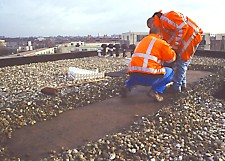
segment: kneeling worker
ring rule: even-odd
[[[173,69],[168,67],[164,67],[163,64],[165,62],[169,63],[174,62],[176,58],[176,54],[174,50],[170,47],[168,43],[160,38],[160,30],[155,27],[151,27],[149,35],[142,39],[140,43],[137,46],[132,57],[131,61],[128,66],[129,79],[125,82],[125,86],[122,87],[120,93],[121,97],[126,97],[127,95],[135,85],[149,86],[152,87],[148,94],[155,100],[159,102],[163,101],[163,97],[161,95],[164,91],[166,87],[166,84],[170,82],[172,78],[174,73]]]

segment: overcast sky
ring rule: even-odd
[[[13,37],[42,36],[55,36],[59,35],[66,36],[86,36],[90,34],[94,36],[108,34],[106,35],[119,34],[130,31],[133,32],[148,32],[148,29],[146,25],[146,20],[156,11],[163,10],[163,12],[167,12],[173,10],[181,12],[192,19],[201,27],[204,32],[217,33],[225,33],[225,0],[153,0],[77,0],[0,0],[0,36]]]

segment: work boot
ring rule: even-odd
[[[120,96],[123,98],[127,97],[129,92],[130,92],[130,91],[129,87],[125,86],[123,86],[120,90]]]
[[[163,96],[161,96],[158,92],[151,90],[148,92],[148,96],[152,97],[153,99],[154,100],[158,102],[162,102],[163,100]]]
[[[174,88],[172,87],[174,86],[171,86],[165,89],[165,93],[174,94],[176,95],[177,94],[181,93],[181,90],[177,90]]]
[[[181,91],[183,92],[187,92],[187,87],[185,86],[181,86]]]
[[[174,82],[170,82],[166,84],[166,88],[169,88],[173,86]]]

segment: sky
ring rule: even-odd
[[[131,31],[132,32],[148,32],[148,29],[146,25],[146,20],[153,15],[154,12],[162,10],[162,12],[179,11],[193,20],[202,28],[203,32],[209,32],[213,34],[220,33],[225,33],[225,0],[153,0],[77,0],[0,0],[0,36],[11,37],[50,36],[88,36],[86,35],[98,36],[120,34]]]

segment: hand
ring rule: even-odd
[[[177,51],[178,50],[178,46],[177,45],[173,45],[172,48],[173,50]]]
[[[174,61],[175,62],[167,63],[165,61],[164,66],[164,67],[168,67],[173,69],[175,65],[176,62]]]

